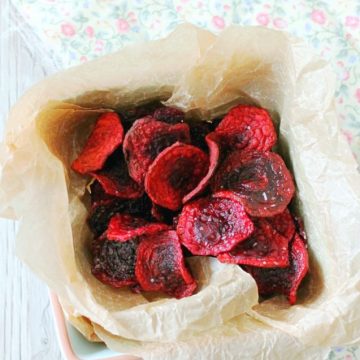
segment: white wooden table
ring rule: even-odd
[[[47,287],[30,272],[15,256],[15,240],[16,226],[13,221],[0,220],[0,359],[9,360],[58,360],[63,359],[56,338]],[[48,70],[44,69],[42,62],[33,55],[17,32],[10,28],[9,0],[0,0],[0,132],[2,138],[5,119],[9,109],[23,93],[31,85],[47,75]],[[36,238],[36,234],[29,234],[29,241]]]

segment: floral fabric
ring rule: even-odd
[[[323,0],[276,0],[271,1],[255,0],[212,1],[196,0],[136,0],[130,1],[108,0],[13,0],[13,4],[34,30],[60,68],[71,66],[117,50],[134,41],[154,39],[165,36],[179,23],[187,21],[216,32],[220,31],[230,24],[257,25],[287,31],[306,40],[320,56],[329,61],[337,75],[336,103],[342,130],[350,145],[356,158],[360,160],[360,2],[356,0],[339,0],[335,1]]]
[[[349,143],[355,156],[360,164],[360,2],[356,0],[268,0],[217,0],[136,0],[130,1],[107,0],[13,0],[12,4],[25,20],[40,40],[40,44],[60,69],[78,64],[117,50],[135,41],[155,39],[166,35],[174,29],[177,24],[187,21],[215,32],[220,31],[231,24],[263,26],[289,32],[306,40],[320,56],[330,62],[337,76],[336,104],[342,131]],[[329,358],[350,360],[360,358],[360,349],[356,347],[335,348]]]

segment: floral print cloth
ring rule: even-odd
[[[306,40],[320,56],[329,61],[337,75],[336,103],[342,130],[350,145],[356,158],[360,160],[360,2],[356,0],[275,0],[271,1],[255,0],[209,0],[135,0],[131,1],[109,0],[13,0],[13,4],[41,40],[59,68],[71,66],[117,50],[134,41],[154,39],[165,36],[179,23],[187,21],[216,32],[220,31],[230,24],[257,25],[287,31]]]
[[[230,24],[255,25],[286,31],[304,39],[320,56],[330,62],[337,75],[336,103],[341,128],[349,143],[356,158],[360,161],[360,2],[356,0],[232,0],[134,0],[130,1],[108,0],[12,0],[13,6],[27,22],[33,33],[42,41],[38,44],[43,47],[59,69],[78,64],[117,50],[135,41],[155,39],[166,35],[174,29],[177,24],[187,21],[215,32],[219,32]],[[336,348],[331,352],[330,359],[360,359],[360,349],[356,347]]]

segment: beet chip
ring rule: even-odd
[[[162,291],[177,298],[181,298],[192,295],[196,288],[196,282],[192,277],[185,264],[181,247],[176,232],[172,230],[165,231],[149,236],[142,237],[137,251],[137,256],[135,270],[137,279],[142,289],[146,291]]]
[[[276,231],[286,238],[287,238],[289,242],[293,237],[295,233],[296,230],[294,221],[288,209],[286,209],[281,213],[272,217],[266,218],[266,219]]]
[[[153,203],[151,211],[152,218],[153,217],[156,221],[161,222],[170,225],[172,225],[174,220],[177,216],[179,212],[172,211],[168,209],[162,207]]]
[[[184,204],[196,196],[204,191],[213,175],[218,165],[220,151],[215,132],[206,136],[206,141],[208,145],[209,151],[209,162],[210,162],[208,170],[204,177],[194,189],[183,198],[183,202]]]
[[[170,125],[150,117],[146,117],[136,121],[127,133],[125,137],[123,147],[125,158],[128,164],[130,176],[141,185],[145,178],[145,176],[150,165],[161,151],[178,141],[185,143],[190,143],[190,134],[188,125],[184,123],[174,125]]]
[[[92,273],[99,281],[117,288],[129,285],[133,285],[137,283],[135,274],[136,251],[138,244],[137,240],[128,241],[123,243],[114,241],[110,241],[104,238],[105,239],[94,239],[92,246],[93,260],[92,269]]]
[[[250,215],[258,217],[268,217],[276,215],[284,211],[294,195],[295,189],[292,177],[283,160],[278,154],[272,153],[244,153],[241,151],[234,151],[226,158],[219,168],[212,181],[212,191],[227,190],[231,190],[236,192],[242,199],[246,210]]]
[[[105,193],[109,195],[126,199],[132,199],[141,197],[143,194],[143,187],[133,180],[129,175],[127,165],[124,159],[124,155],[120,149],[110,156],[105,165],[104,169],[97,172],[90,173],[101,185]]]
[[[189,123],[190,129],[191,142],[193,145],[198,147],[205,151],[207,151],[209,147],[209,143],[206,141],[206,137],[208,134],[212,132],[213,124],[203,121],[193,121]]]
[[[102,235],[107,228],[110,220],[115,214],[120,213],[124,213],[132,215],[136,217],[142,217],[149,221],[152,218],[150,213],[152,204],[150,200],[147,196],[143,196],[137,199],[123,200],[118,199],[112,200],[95,205],[92,207],[88,221],[89,226],[91,230],[96,237]]]
[[[156,109],[154,113],[153,112],[153,117],[158,120],[165,122],[169,124],[173,124],[180,123],[184,122],[185,116],[183,112],[182,111],[175,108],[169,107],[161,107],[157,109]]]
[[[208,156],[201,150],[195,146],[183,144],[178,142],[161,152],[149,168],[148,172],[145,179],[145,190],[154,203],[171,210],[176,210],[181,207],[183,197],[195,188],[208,171],[209,163]]]
[[[252,222],[245,212],[240,198],[231,192],[226,191],[220,192],[209,198],[202,198],[195,201],[191,202],[184,206],[178,221],[177,230],[181,243],[195,255],[217,255],[223,252],[229,251],[234,248],[237,244],[245,240],[253,231],[254,227]]]
[[[146,235],[150,235],[155,233],[161,231],[169,229],[168,225],[160,223],[151,223],[142,218],[136,217],[126,214],[115,214],[111,219],[109,223],[108,227],[106,231],[106,237],[110,240],[124,242],[136,237],[146,234]]]
[[[124,110],[121,111],[121,117],[123,125],[126,133],[131,127],[135,121],[142,118],[147,116],[151,116],[155,112],[154,111],[163,106],[160,101],[152,101],[154,102],[149,102],[141,105]]]
[[[290,245],[290,266],[286,268],[276,268],[266,269],[249,266],[244,266],[244,270],[250,273],[254,278],[257,284],[260,295],[269,295],[277,293],[286,295],[290,304],[292,305],[296,303],[296,299],[297,289],[308,271],[309,265],[307,249],[301,237],[297,233]]]
[[[97,121],[95,126],[82,151],[76,160],[72,164],[72,169],[81,174],[85,174],[99,170],[103,167],[107,159],[122,142],[123,138],[123,127],[119,117],[116,113],[110,112],[101,115]]]
[[[230,110],[217,127],[215,131],[219,134],[223,142],[232,148],[242,150],[259,151],[267,151],[271,149],[276,142],[277,138],[276,132],[271,118],[268,112],[264,109],[253,106],[240,105]]]
[[[294,222],[296,230],[296,231],[300,236],[304,242],[306,245],[308,240],[307,235],[304,226],[304,224],[303,219],[299,216],[294,216]]]
[[[104,205],[116,199],[116,198],[108,194],[107,195],[103,189],[103,188],[99,182],[95,180],[91,183],[90,187],[90,191],[91,204],[92,208],[94,208],[100,205]]]
[[[218,255],[218,258],[221,262],[246,265],[269,268],[276,267],[285,267],[289,265],[288,244],[289,243],[288,239],[281,235],[264,219],[255,220],[255,230],[249,238],[239,244],[229,252]]]

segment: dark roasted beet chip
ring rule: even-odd
[[[142,236],[137,252],[137,257],[135,269],[136,277],[142,289],[146,291],[161,291],[177,298],[181,298],[192,295],[196,288],[196,282],[191,275],[185,265],[183,254],[176,232],[172,230],[165,231],[149,236]]]
[[[108,227],[106,231],[106,237],[110,240],[124,242],[137,237],[144,235],[144,234],[149,235],[162,231],[169,229],[168,225],[161,223],[151,223],[142,218],[136,217],[126,214],[115,214],[110,220]]]
[[[135,121],[141,118],[148,116],[152,116],[152,114],[159,108],[164,106],[159,101],[155,101],[153,102],[147,103],[133,108],[122,111],[121,112],[121,116],[123,125],[126,132],[128,131]]]
[[[258,286],[259,294],[265,296],[275,294],[282,294],[286,295],[290,304],[295,304],[298,288],[309,269],[308,253],[306,246],[301,237],[296,233],[293,240],[290,244],[290,266],[286,268],[273,268],[267,269],[249,266],[243,266],[244,270],[250,273],[254,278]]]
[[[152,115],[155,111],[163,106],[160,101],[156,101],[148,103],[123,111],[123,114],[126,118],[134,120],[144,117],[148,115]]]
[[[284,211],[294,195],[295,189],[294,183],[291,175],[280,155],[273,153],[245,153],[241,151],[235,151],[230,153],[221,165],[213,178],[211,183],[213,191],[226,190],[231,190],[237,193],[242,199],[246,210],[250,215],[260,217],[270,217],[281,213]]]
[[[153,117],[158,120],[161,121],[165,122],[169,124],[173,124],[180,123],[184,122],[185,116],[183,112],[182,111],[175,108],[169,107],[163,107],[156,109],[153,114]]]
[[[224,191],[207,198],[202,198],[189,203],[184,206],[178,221],[177,230],[181,243],[195,255],[217,255],[223,252],[229,251],[250,236],[254,228],[252,221],[246,214],[240,198],[232,192]]]
[[[137,283],[135,273],[136,252],[138,245],[138,240],[131,240],[123,243],[114,241],[110,241],[104,238],[105,239],[96,239],[93,241],[92,248],[93,257],[92,272],[95,277],[102,282],[117,288],[129,285],[134,285]]]
[[[233,149],[252,151],[268,151],[273,147],[276,142],[277,138],[276,132],[271,118],[268,112],[264,109],[253,106],[239,105],[228,112],[215,130],[221,138],[223,142]]]
[[[123,147],[125,158],[128,164],[129,172],[130,175],[137,183],[142,184],[149,167],[161,151],[178,141],[185,143],[190,143],[190,136],[189,127],[186,123],[181,123],[174,125],[170,125],[150,117],[146,117],[136,121],[126,135],[124,141]]]
[[[145,195],[138,199],[130,200],[125,201],[124,212],[134,216],[141,217],[149,221],[151,221],[151,211],[152,203],[148,196],[146,195]]]
[[[162,210],[163,208],[153,203],[151,211],[152,217],[156,220],[160,222],[165,222],[164,220],[164,216]]]
[[[111,112],[100,115],[97,121],[94,128],[78,158],[73,162],[71,166],[73,170],[81,174],[85,174],[99,170],[103,167],[107,159],[122,142],[124,133],[120,118],[116,113]]]
[[[231,251],[218,255],[218,258],[221,262],[255,266],[268,268],[275,267],[285,267],[289,265],[289,261],[288,246],[289,240],[280,234],[264,219],[258,218],[260,219],[255,220],[255,230],[249,238],[239,244],[234,248]]]
[[[154,203],[171,210],[177,210],[181,207],[183,197],[195,188],[207,172],[209,165],[209,161],[208,157],[203,151],[196,147],[178,142],[164,150],[159,155],[151,165],[145,179],[145,190]]]
[[[306,245],[307,243],[307,235],[305,230],[304,225],[303,219],[299,216],[294,216],[294,221],[297,234],[298,233],[305,243]]]
[[[215,133],[211,133],[206,136],[206,141],[208,145],[209,151],[209,167],[207,172],[205,176],[201,180],[195,188],[191,192],[184,196],[183,201],[184,204],[203,192],[204,191],[218,166],[220,154],[220,150],[216,135]]]
[[[115,197],[105,193],[104,189],[103,188],[99,182],[95,180],[91,183],[90,187],[90,191],[91,205],[93,207],[106,204],[116,199]]]
[[[296,230],[294,221],[288,209],[286,209],[281,213],[272,217],[266,218],[266,219],[276,231],[286,238],[287,238],[289,242],[293,237],[295,233]]]
[[[159,222],[166,223],[164,224],[172,225],[175,217],[178,215],[178,212],[172,211],[168,209],[162,207],[153,203],[152,207],[151,212],[152,217]]]
[[[212,124],[204,121],[191,121],[193,122],[189,122],[190,130],[191,142],[193,145],[198,147],[205,151],[209,150],[208,149],[208,145],[209,145],[205,139],[208,134],[212,131]]]
[[[133,199],[138,198],[142,196],[144,191],[142,186],[133,180],[129,175],[127,165],[124,158],[123,152],[119,149],[112,154],[107,161],[104,167],[104,169],[90,174],[98,181],[106,194],[125,199]]]
[[[94,206],[91,211],[87,221],[90,229],[96,237],[101,236],[107,228],[109,222],[111,217],[117,213],[121,211],[119,206],[121,202],[120,200],[111,200],[106,203],[99,204]]]
[[[149,198],[145,195],[142,197],[137,199],[125,200],[115,199],[99,205],[93,207],[89,216],[88,221],[89,227],[96,237],[102,235],[107,228],[110,220],[115,214],[120,213],[126,213],[135,216],[142,217],[150,221],[151,219],[151,208],[152,204]]]

